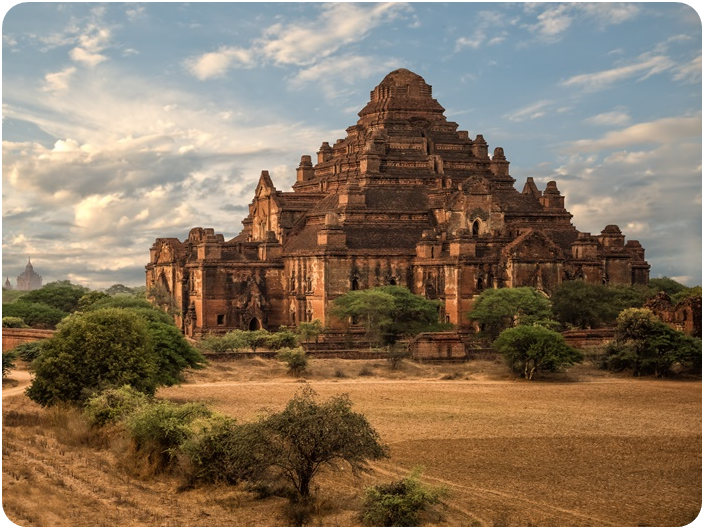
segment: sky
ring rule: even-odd
[[[683,3],[445,3],[23,3],[5,12],[2,34],[2,273],[14,283],[29,259],[45,283],[63,278],[96,290],[113,284],[144,285],[150,247],[158,236],[185,239],[191,227],[211,227],[229,239],[239,233],[261,171],[268,170],[277,189],[290,191],[301,154],[315,155],[323,140],[333,144],[357,119],[372,90],[391,70],[404,67],[422,76],[433,88],[433,95],[446,110],[445,115],[473,137],[482,133],[490,148],[503,147],[519,192],[529,176],[541,187],[555,179],[578,230],[598,234],[608,224],[618,224],[628,240],[640,240],[651,266],[651,277],[670,276],[690,286],[702,283],[702,26],[697,11]]]

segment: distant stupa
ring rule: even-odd
[[[28,291],[39,289],[42,287],[42,277],[35,272],[31,263],[31,259],[30,257],[23,273],[17,277],[17,290]],[[9,283],[8,279],[7,283]]]
[[[2,287],[8,290],[12,290],[13,289],[12,285],[9,280],[9,277],[6,277],[6,281]]]

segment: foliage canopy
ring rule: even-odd
[[[468,316],[479,323],[483,332],[490,337],[495,338],[504,329],[518,325],[531,325],[540,321],[550,319],[552,314],[550,301],[542,294],[532,287],[489,289],[482,292],[474,301],[473,309]]]
[[[559,333],[537,325],[530,326],[520,325],[516,327],[504,330],[493,343],[493,347],[502,353],[506,362],[512,371],[530,380],[538,370],[553,370],[566,365],[571,365],[582,360],[582,354],[578,351],[565,343],[563,336]]]

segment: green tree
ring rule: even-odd
[[[553,314],[560,323],[585,329],[598,327],[603,324],[614,320],[618,314],[619,310],[612,302],[613,297],[607,286],[591,284],[584,281],[565,281],[556,289],[551,298]]]
[[[243,335],[245,339],[247,344],[251,349],[254,354],[258,348],[267,346],[271,335],[266,329],[260,329],[255,331],[245,331]]]
[[[521,287],[515,288],[487,289],[474,300],[473,309],[467,316],[480,324],[482,332],[494,339],[502,330],[519,325],[531,325],[542,320],[549,320],[552,314],[550,301],[542,294],[532,287]]]
[[[19,358],[25,362],[30,363],[34,361],[41,353],[43,344],[45,340],[36,340],[38,341],[27,342],[17,345],[12,351],[16,353]]]
[[[3,317],[13,317],[20,318],[30,327],[42,329],[53,329],[69,314],[44,303],[27,302],[24,297],[12,303],[3,303],[2,309]]]
[[[655,294],[659,292],[666,292],[671,297],[681,292],[689,289],[688,287],[666,276],[655,278],[650,278],[648,286],[653,292]]]
[[[438,323],[438,314],[440,303],[411,293],[407,288],[398,286],[386,286],[366,290],[350,291],[334,300],[331,314],[342,319],[350,319],[361,321],[371,342],[378,344],[394,344],[401,336],[417,334],[424,331],[439,330],[447,326]]]
[[[290,373],[295,376],[298,376],[306,370],[308,363],[308,359],[305,350],[301,347],[292,348],[286,347],[278,350],[277,355],[277,360],[285,363],[289,369]]]
[[[524,325],[519,326],[504,330],[493,343],[493,347],[502,353],[506,362],[513,372],[521,375],[528,380],[532,379],[537,370],[553,370],[566,365],[570,365],[582,361],[582,353],[566,344],[561,334],[537,325],[530,326]]]
[[[323,330],[323,325],[320,319],[316,319],[310,322],[302,322],[298,324],[296,331],[307,347],[312,339],[317,347],[318,339]]]
[[[651,374],[663,376],[669,373],[676,363],[700,373],[702,351],[701,340],[687,335],[671,328],[662,322],[648,309],[626,309],[618,315],[614,342],[607,347],[605,362],[606,367],[615,370],[631,369],[635,376]]]
[[[2,351],[2,378],[5,379],[9,372],[16,367],[15,362],[18,356],[15,350]]]
[[[433,505],[440,503],[442,498],[448,494],[444,488],[429,487],[420,481],[420,470],[416,469],[410,476],[390,483],[377,485],[366,489],[364,495],[361,516],[363,524],[367,526],[386,527],[417,527],[421,525],[421,517]]]
[[[102,292],[96,291],[90,291],[82,296],[78,301],[77,310],[84,311],[88,309],[96,303],[100,301],[105,299],[109,299],[110,296]]]
[[[21,317],[7,316],[2,318],[2,328],[27,328],[29,327]]]
[[[307,498],[310,494],[311,483],[323,466],[336,469],[336,463],[343,461],[350,465],[353,472],[366,471],[366,461],[388,457],[388,448],[380,442],[379,435],[363,415],[352,411],[352,405],[347,396],[335,396],[322,403],[315,402],[316,393],[307,385],[295,395],[282,412],[271,415],[260,422],[264,441],[259,445],[263,459],[283,477],[291,483],[302,498]]]
[[[273,350],[277,351],[283,348],[296,348],[298,345],[298,335],[288,328],[282,326],[277,333],[271,333],[268,338],[267,345]]]
[[[121,284],[114,284],[105,290],[105,294],[112,296],[125,294],[126,295],[134,295],[135,293],[134,289]]]
[[[66,313],[70,313],[75,312],[78,308],[79,300],[90,290],[84,287],[70,283],[68,280],[62,280],[49,283],[41,288],[27,293],[22,298],[24,302],[31,303],[42,303]]]
[[[95,392],[106,388],[128,385],[146,394],[153,394],[157,385],[157,372],[158,359],[144,319],[124,309],[106,309],[98,311],[70,316],[60,325],[56,334],[44,342],[42,353],[31,366],[35,377],[25,393],[33,400],[43,406],[52,406],[63,402],[81,404]]]

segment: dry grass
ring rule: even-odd
[[[391,447],[392,459],[375,465],[375,473],[357,478],[348,473],[325,472],[317,482],[319,493],[309,525],[358,526],[359,493],[365,486],[397,478],[419,464],[425,468],[424,479],[432,484],[445,485],[451,493],[442,517],[428,522],[441,525],[630,525],[684,526],[698,515],[701,498],[701,381],[640,379],[606,374],[585,365],[529,383],[514,380],[497,361],[487,360],[451,365],[426,365],[406,362],[395,372],[383,361],[313,360],[304,379],[323,397],[348,392],[357,410],[363,412]],[[86,429],[70,409],[46,413],[19,395],[3,399],[3,503],[8,517],[20,525],[260,526],[289,525],[285,500],[274,496],[262,499],[242,488],[199,488],[176,494],[178,479],[138,480],[118,468],[119,461],[107,440]],[[159,395],[181,401],[198,400],[241,420],[248,420],[268,410],[280,410],[302,383],[286,374],[286,367],[272,360],[252,359],[211,365],[207,371],[190,374],[189,384],[163,390]]]

